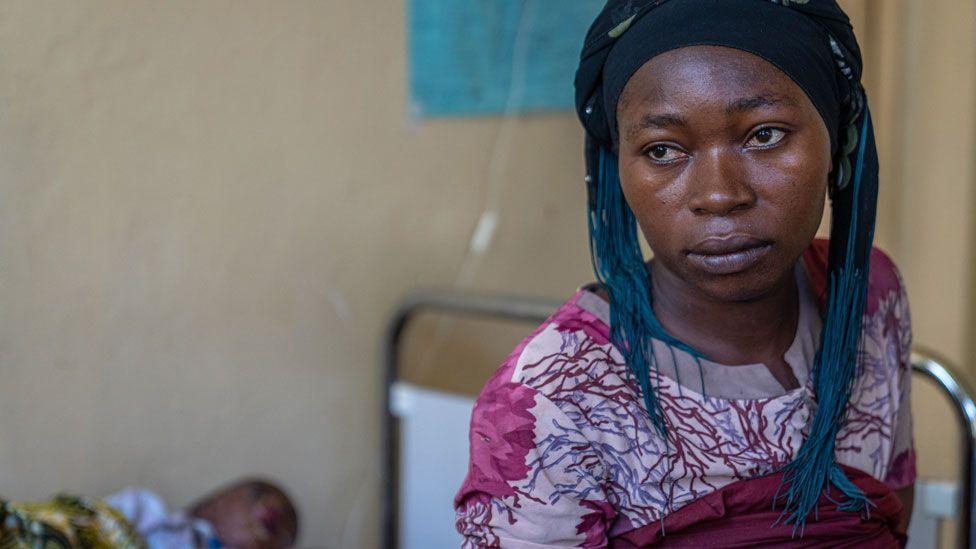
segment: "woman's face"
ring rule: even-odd
[[[692,46],[666,52],[645,63],[629,80],[617,105],[621,189],[655,255],[655,274],[659,268],[710,298],[726,301],[752,300],[768,294],[791,272],[801,254],[814,237],[821,220],[831,163],[828,130],[815,107],[797,84],[767,61],[740,50],[715,46]]]

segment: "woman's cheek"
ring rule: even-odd
[[[653,250],[655,255],[672,255],[671,248],[677,246],[680,240],[674,232],[675,225],[670,218],[664,218],[659,216],[643,219],[638,219],[642,232],[648,244]]]

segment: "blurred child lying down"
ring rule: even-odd
[[[129,488],[102,499],[62,495],[41,503],[23,503],[0,501],[0,547],[21,548],[139,548],[158,549],[195,548],[286,549],[294,545],[297,536],[298,522],[297,513],[285,490],[264,480],[246,479],[218,489],[182,510],[169,511],[160,496],[148,490]]]

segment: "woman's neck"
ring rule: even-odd
[[[719,300],[703,294],[664,268],[651,261],[651,288],[654,313],[667,332],[713,361],[724,364],[744,364],[763,363],[771,366],[783,363],[783,357],[795,338],[799,314],[798,289],[794,273],[790,271],[768,294],[752,300],[733,302]]]

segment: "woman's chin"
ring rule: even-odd
[[[702,293],[712,299],[725,302],[747,302],[759,300],[774,293],[779,288],[784,276],[771,276],[769,272],[751,272],[747,271],[728,275],[709,276],[701,278],[695,284]]]

